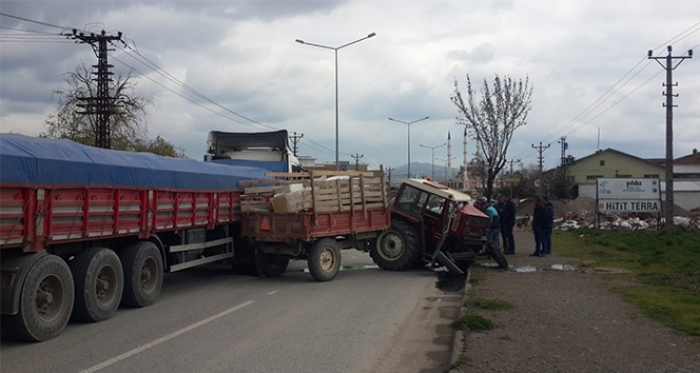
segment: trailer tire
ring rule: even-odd
[[[420,252],[420,247],[417,234],[411,225],[407,222],[403,220],[393,219],[391,225],[391,230],[385,232],[378,237],[376,244],[371,246],[370,255],[375,263],[382,269],[398,271],[409,268],[417,262]]]
[[[318,281],[330,281],[336,276],[340,269],[341,261],[341,253],[334,238],[323,238],[314,242],[308,250],[308,266],[311,276]]]
[[[113,316],[119,305],[122,295],[124,284],[124,277],[121,263],[116,253],[108,248],[95,247],[79,254],[71,261],[70,266],[75,285],[75,295],[72,318],[79,321],[92,322],[102,321]]]
[[[7,332],[16,338],[35,342],[47,340],[56,337],[62,333],[71,315],[74,296],[74,287],[70,269],[64,260],[54,255],[47,255],[34,263],[22,280],[20,295],[19,313],[12,315],[3,315],[2,322],[3,329],[7,328]]]
[[[487,242],[486,250],[490,257],[494,259],[500,268],[505,269],[509,267],[507,260],[502,252],[496,243],[492,242]]]
[[[122,263],[124,274],[124,289],[121,304],[130,307],[145,307],[150,305],[155,302],[161,292],[164,274],[162,257],[158,248],[153,242],[147,241],[139,241],[119,251],[119,256]]]
[[[289,258],[284,257],[279,255],[269,254],[264,253],[260,250],[256,250],[255,257],[255,266],[258,271],[265,276],[270,277],[278,277],[283,274],[286,270],[288,266],[289,262]]]

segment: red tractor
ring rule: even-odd
[[[489,220],[488,216],[470,204],[471,197],[466,194],[429,180],[417,179],[405,179],[391,206],[391,229],[380,235],[370,247],[370,255],[379,267],[389,270],[401,270],[411,267],[421,267],[428,263],[439,262],[447,267],[454,274],[462,275],[478,255],[486,254],[495,259],[500,268],[508,268],[508,262],[496,244],[487,242],[485,237]]]

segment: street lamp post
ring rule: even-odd
[[[294,40],[299,43],[311,46],[327,49],[334,50],[335,58],[335,128],[336,132],[335,141],[335,158],[336,168],[340,169],[339,168],[339,135],[338,112],[338,50],[372,37],[373,37],[377,34],[373,32],[364,37],[359,39],[345,44],[338,47],[332,47],[319,44],[312,43],[306,42],[300,39]]]
[[[426,117],[416,120],[409,122],[404,121],[391,118],[388,118],[389,120],[406,124],[408,127],[408,169],[407,176],[409,179],[411,174],[410,171],[410,165],[411,161],[410,160],[410,125],[417,122],[421,121],[426,120],[430,117],[427,116]]]
[[[434,171],[434,161],[435,159],[434,154],[434,150],[443,146],[446,146],[447,144],[448,143],[444,143],[436,146],[428,146],[421,144],[418,145],[425,148],[431,149],[432,153],[431,160],[432,158],[432,174],[431,176],[432,180],[435,180]]]
[[[451,157],[447,159],[444,159],[435,157],[436,160],[441,161],[445,163],[445,184],[443,185],[447,185],[448,182],[447,175],[448,168],[447,167],[448,162],[454,159],[456,159],[456,157]]]

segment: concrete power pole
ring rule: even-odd
[[[112,80],[109,76],[114,74],[108,70],[115,66],[108,64],[108,51],[113,51],[107,48],[107,43],[114,41],[121,41],[122,32],[118,32],[116,36],[112,35],[107,35],[103,29],[100,34],[92,33],[88,35],[73,29],[73,33],[68,37],[91,45],[98,59],[98,64],[92,66],[98,69],[96,74],[97,88],[97,93],[96,97],[80,97],[79,99],[87,103],[77,105],[86,110],[78,113],[84,115],[96,115],[96,129],[95,146],[99,148],[111,149],[111,129],[109,123],[109,116],[116,106],[114,102],[115,98],[110,96],[109,88],[109,84]]]
[[[540,141],[539,146],[534,146],[536,145],[532,144],[532,148],[537,150],[539,154],[538,158],[539,166],[539,185],[538,189],[540,197],[543,193],[543,159],[544,161],[543,152],[546,150],[550,147],[550,143],[545,146],[542,145],[542,141],[541,143]]]
[[[566,136],[562,136],[558,141],[561,145],[561,166],[563,167],[566,163],[566,150],[568,150],[568,144],[566,141]]]
[[[387,173],[387,178],[388,186],[389,190],[391,187],[391,183],[392,173],[394,170],[394,168],[390,167],[389,167],[385,169]]]
[[[297,135],[296,131],[295,133],[294,131],[294,135],[289,137],[293,144],[293,154],[296,158],[298,155],[298,149],[297,145],[298,143],[304,136],[303,134]]]
[[[665,163],[666,195],[666,202],[664,210],[664,216],[667,226],[673,226],[673,211],[675,206],[674,199],[673,172],[673,107],[677,106],[673,104],[673,97],[679,96],[673,94],[673,86],[678,84],[672,82],[673,77],[672,72],[686,59],[692,58],[693,53],[692,49],[688,51],[688,56],[672,56],[672,46],[667,46],[668,55],[664,57],[653,57],[653,50],[648,50],[648,59],[656,60],[666,71],[666,84],[665,82],[666,92],[661,94],[666,96],[666,101],[663,105],[666,109],[666,159]],[[661,63],[660,60],[665,60],[666,64]],[[679,60],[675,65],[673,60]]]
[[[355,161],[356,164],[355,171],[359,171],[359,160],[365,156],[358,153],[354,154],[356,155],[351,155],[351,156]]]

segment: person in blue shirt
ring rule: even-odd
[[[495,207],[491,206],[488,202],[481,201],[480,207],[483,212],[489,217],[489,222],[487,236],[487,241],[494,242],[497,246],[499,245],[500,225],[500,219],[497,211]]]

